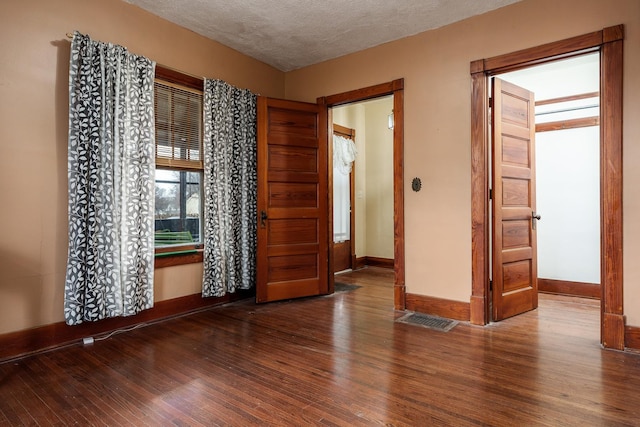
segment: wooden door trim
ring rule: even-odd
[[[332,124],[333,128],[333,133],[336,133],[349,139],[354,139],[355,135],[355,130],[338,124]]]
[[[600,300],[601,294],[600,285],[593,283],[579,282],[560,280],[542,278],[538,278],[538,290],[542,292],[563,295],[567,295]]]
[[[404,88],[404,79],[398,79],[392,81],[367,87],[350,91],[319,98],[318,97],[318,102],[322,101],[327,104],[328,107],[335,107],[346,104],[363,101],[388,95],[393,95],[395,91],[402,91]]]
[[[599,51],[601,67],[601,156],[600,163],[601,185],[601,281],[602,285],[601,308],[601,343],[605,348],[624,349],[624,334],[622,258],[622,81],[624,27],[619,25],[598,31],[548,44],[503,55],[471,62],[470,67],[472,88],[471,93],[471,162],[472,270],[471,323],[483,325],[489,322],[489,212],[489,188],[488,77],[497,73],[529,66],[591,51]]]
[[[405,251],[404,222],[404,98],[404,78],[364,88],[319,98],[317,102],[328,107],[333,107],[345,104],[363,101],[388,95],[393,95],[393,106],[395,126],[393,132],[393,138],[394,214],[394,308],[398,310],[404,310],[406,290],[405,285]],[[328,267],[332,270],[332,264]]]

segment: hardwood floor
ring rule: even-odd
[[[371,268],[338,276],[339,281],[362,285],[360,289],[335,295],[259,305],[243,301],[154,324],[112,336],[88,346],[72,346],[0,365],[0,425],[329,425],[402,425],[591,426],[640,425],[640,355],[602,350],[599,345],[599,307],[597,301],[542,295],[539,310],[484,327],[461,323],[446,333],[393,321],[403,313],[393,312],[393,272],[386,269]]]

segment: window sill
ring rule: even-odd
[[[203,260],[203,250],[200,243],[200,245],[190,245],[174,247],[165,247],[156,249],[155,260],[155,269],[173,266],[197,263],[201,263]]]

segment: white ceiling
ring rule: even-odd
[[[124,0],[150,12],[271,65],[282,71],[289,71],[439,27],[520,1],[515,0],[274,0]]]

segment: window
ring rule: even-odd
[[[202,80],[195,79],[189,84],[189,77],[157,66],[156,73],[155,92],[156,171],[155,178],[155,236],[156,256],[162,257],[195,253],[202,243],[202,193],[203,171],[202,140],[203,129],[202,118],[203,101]],[[183,262],[173,262],[170,264],[178,264]],[[187,79],[187,84],[182,80]]]
[[[200,195],[201,191],[201,172],[196,172],[157,168],[155,180],[155,216],[156,246],[171,244],[171,240],[162,235],[171,232],[174,240],[178,240],[179,235],[188,236],[183,238],[187,243],[192,241],[199,242],[201,233],[200,227],[201,211]]]

